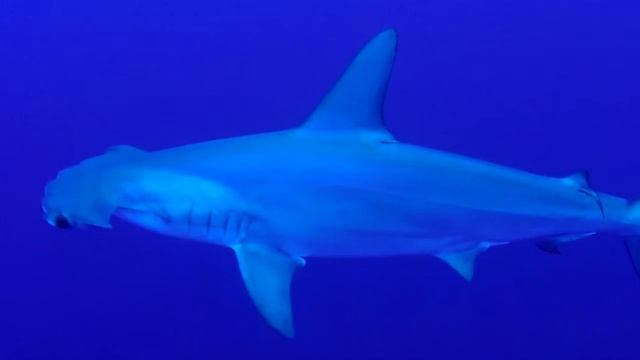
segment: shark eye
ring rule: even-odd
[[[55,226],[60,229],[67,229],[71,227],[71,224],[67,217],[66,217],[63,215],[58,215],[55,219]]]

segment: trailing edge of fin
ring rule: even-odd
[[[332,89],[324,98],[316,109],[301,127],[306,130],[331,132],[354,131],[373,135],[378,141],[393,140],[383,124],[383,109],[386,92],[396,53],[397,36],[395,30],[389,29],[377,35],[362,49]]]
[[[479,254],[487,249],[487,246],[481,246],[481,247],[474,249],[461,252],[455,252],[438,254],[437,257],[441,259],[451,266],[455,270],[467,281],[471,281],[473,277],[476,258],[478,254]]]
[[[247,289],[254,303],[267,322],[274,328],[283,335],[290,338],[294,336],[294,330],[290,299],[290,284],[295,271],[306,264],[302,258],[289,256],[277,250],[263,245],[251,243],[240,243],[233,247],[237,257],[241,274]]]

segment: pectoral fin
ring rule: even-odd
[[[262,245],[251,243],[241,243],[233,247],[238,260],[241,274],[251,298],[266,321],[283,335],[289,337],[293,337],[294,330],[290,300],[290,286],[291,280],[296,270],[306,264],[302,258],[289,256],[278,250]]]

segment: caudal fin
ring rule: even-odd
[[[640,276],[640,236],[633,237],[628,237],[625,241],[626,248],[631,260],[637,274]]]
[[[626,248],[636,272],[640,277],[640,235],[633,235],[635,236],[630,236],[625,239],[625,244]],[[628,204],[628,210],[627,214],[629,222],[635,224],[640,224],[640,201],[633,201]]]

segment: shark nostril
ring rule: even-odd
[[[71,225],[69,221],[66,217],[62,215],[58,215],[55,219],[55,226],[58,228],[63,229],[67,229],[71,227]]]

